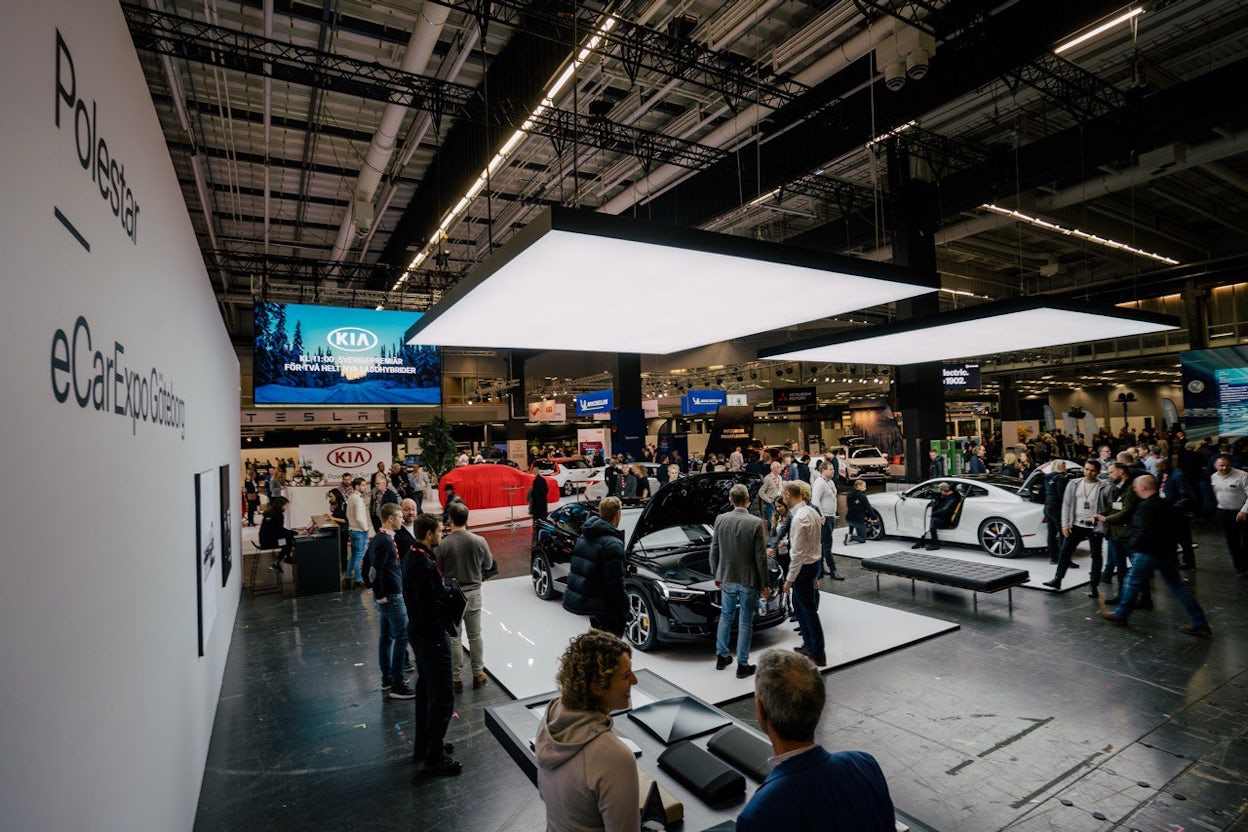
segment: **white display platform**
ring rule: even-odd
[[[1056,571],[1056,566],[1049,563],[1047,553],[1009,559],[992,557],[981,549],[958,544],[942,544],[941,549],[927,553],[975,563],[1024,569],[1030,573],[1030,580],[1022,587],[1051,593],[1059,591],[1042,585],[1044,581],[1052,580]],[[914,543],[913,539],[889,537],[861,544],[848,545],[843,542],[845,529],[837,528],[833,546],[834,556],[861,559],[882,556],[909,549]],[[1085,541],[1076,549],[1075,560],[1079,565],[1068,570],[1063,580],[1061,593],[1089,584],[1090,555]]]
[[[588,618],[571,614],[562,609],[560,600],[542,601],[535,596],[528,576],[487,582],[483,588],[483,630],[486,669],[496,682],[515,698],[534,696],[553,689],[557,664],[570,639],[589,628]],[[825,634],[828,671],[959,628],[956,624],[824,592],[819,611]],[[717,704],[753,694],[753,678],[736,679],[735,666],[716,672],[713,643],[685,645],[665,645],[653,653],[633,652],[633,667],[648,669],[699,697]],[[755,633],[750,658],[754,659],[771,646],[789,650],[802,644],[791,623],[785,623],[769,630]]]

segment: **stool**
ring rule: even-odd
[[[253,546],[256,550],[253,557],[250,573],[250,592],[251,596],[274,593],[281,593],[283,588],[282,573],[274,571],[275,582],[271,585],[263,587],[257,587],[257,577],[258,565],[265,555],[269,555],[274,561],[280,556],[281,548],[263,548],[258,542],[252,541]]]

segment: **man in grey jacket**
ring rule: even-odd
[[[754,622],[760,596],[770,597],[764,529],[762,520],[748,512],[749,492],[745,485],[738,483],[729,490],[729,498],[733,510],[716,516],[710,547],[710,567],[721,593],[721,608],[716,641],[716,670],[722,670],[730,664],[729,643],[734,617],[738,622],[737,655],[737,678],[745,678],[753,674],[756,668],[748,662]]]
[[[1105,528],[1103,523],[1098,523],[1094,518],[1109,509],[1112,486],[1109,481],[1100,479],[1101,466],[1097,460],[1089,460],[1084,464],[1084,478],[1070,481],[1066,486],[1061,509],[1061,532],[1063,539],[1055,577],[1043,585],[1059,590],[1066,572],[1070,566],[1074,552],[1079,543],[1085,540],[1089,541],[1091,557],[1089,598],[1099,598],[1098,588],[1103,564],[1102,550]]]
[[[481,621],[483,573],[493,568],[495,562],[487,542],[480,536],[467,530],[468,508],[463,502],[455,502],[446,507],[451,530],[442,540],[436,551],[437,564],[446,581],[457,580],[467,602],[462,625],[468,637],[473,689],[480,688],[489,681],[484,671]],[[452,638],[452,668],[455,693],[463,692],[462,673],[464,661],[464,651],[459,638]]]

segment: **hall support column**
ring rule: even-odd
[[[1207,290],[1198,288],[1194,280],[1186,280],[1184,284],[1182,295],[1185,322],[1188,332],[1188,349],[1193,350],[1203,350],[1208,348],[1208,336],[1209,328],[1207,323],[1206,306]]]
[[[998,408],[1001,421],[1016,421],[1020,419],[1020,413],[1019,398],[1016,386],[1016,379],[1012,376],[1006,376],[999,379],[999,395]]]
[[[640,459],[645,439],[645,423],[642,406],[641,358],[639,354],[621,353],[616,355],[611,367],[613,382],[613,408],[610,424],[612,453],[632,454],[635,459]]]
[[[893,239],[893,262],[911,270],[916,277],[929,281],[934,291],[939,289],[940,280],[936,264],[935,235],[939,214],[938,196],[934,184],[919,173],[925,173],[925,167],[911,158],[894,137],[887,147],[889,188],[895,215],[895,231]],[[944,389],[940,361],[898,366],[894,376],[897,401],[901,414],[907,477],[915,482],[926,475],[929,443],[946,437],[946,419]],[[940,309],[938,290],[925,295],[896,303],[897,320],[904,320],[938,314]]]
[[[508,448],[508,458],[523,470],[528,470],[529,463],[526,424],[528,417],[528,404],[525,390],[526,384],[525,366],[527,358],[535,354],[529,351],[513,350],[510,355],[509,370],[509,381],[512,385],[508,392],[508,402],[509,410],[506,425]]]

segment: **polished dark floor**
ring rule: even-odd
[[[1212,527],[1197,527],[1199,569],[1191,578],[1216,634],[1209,640],[1179,634],[1183,610],[1162,586],[1155,591],[1157,610],[1136,613],[1126,629],[1100,621],[1081,589],[1059,595],[1016,590],[1012,615],[1003,596],[982,596],[976,613],[969,593],[920,585],[913,598],[907,582],[883,577],[881,586],[847,560],[849,579],[832,587],[840,594],[960,622],[963,629],[828,675],[829,700],[818,738],[830,749],[865,749],[880,759],[897,806],[938,830],[1166,830],[1248,830],[1248,580],[1236,580]],[[245,597],[238,615],[206,768],[196,824],[198,830],[360,830],[390,827],[482,832],[544,829],[544,810],[537,793],[484,727],[483,708],[508,699],[495,684],[461,695],[449,735],[466,770],[459,778],[414,783],[410,759],[412,704],[381,698],[376,662],[377,617],[370,599],[357,591],[297,600]],[[528,529],[486,532],[506,576],[527,573]],[[727,706],[737,717],[752,718],[752,699]],[[1045,572],[1048,560],[1031,557],[1026,567]]]

